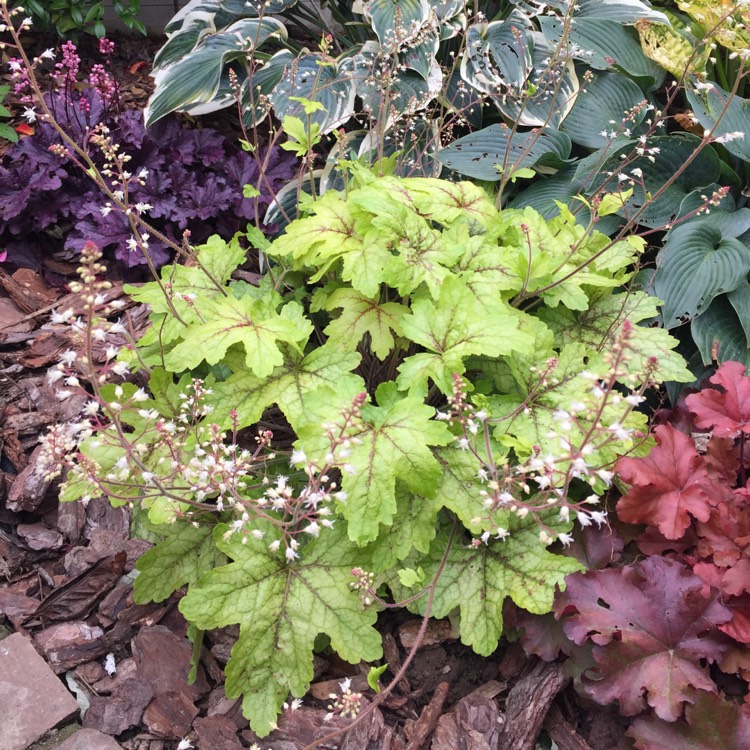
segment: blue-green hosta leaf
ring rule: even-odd
[[[472,547],[455,540],[436,585],[431,614],[437,618],[445,617],[457,608],[460,612],[460,637],[462,642],[481,655],[489,655],[496,649],[503,629],[502,606],[509,597],[519,606],[535,614],[543,614],[551,610],[556,587],[564,590],[566,576],[584,568],[574,558],[551,554],[539,540],[539,527],[537,522],[529,517],[522,519],[510,515],[506,529],[511,533],[506,540]],[[415,561],[425,572],[425,580],[432,580],[441,563],[447,540],[443,533],[433,544],[429,558]],[[554,531],[566,531],[569,527],[548,519]],[[424,600],[418,600],[413,607],[421,613],[425,606]]]
[[[750,366],[750,351],[743,326],[738,317],[736,310],[725,296],[720,296],[715,299],[708,308],[691,322],[691,334],[699,350],[704,364],[709,365],[716,361],[720,362],[729,361],[738,361]]]
[[[401,319],[401,326],[404,336],[428,350],[406,358],[399,368],[398,387],[415,396],[425,396],[428,390],[428,381],[432,379],[444,394],[452,393],[452,375],[465,372],[464,359],[472,354],[496,357],[527,346],[530,338],[518,329],[518,315],[497,297],[495,303],[482,304],[464,282],[454,277],[449,277],[443,282],[437,302],[427,299],[419,299],[412,302],[412,314]]]
[[[360,442],[352,446],[349,462],[353,468],[352,473],[343,473],[342,487],[349,497],[341,510],[348,522],[350,538],[359,544],[374,541],[379,535],[378,524],[391,526],[397,510],[396,493],[396,480],[400,481],[411,491],[423,497],[433,497],[437,489],[441,473],[440,467],[432,453],[431,447],[449,444],[454,440],[445,423],[433,420],[435,412],[419,398],[404,397],[392,398],[388,388],[381,385],[377,393],[380,401],[387,402],[384,406],[366,405],[362,411],[365,427],[356,437]]]
[[[357,91],[353,80],[346,70],[335,61],[319,53],[304,52],[287,64],[283,74],[270,93],[270,99],[277,117],[282,120],[285,115],[293,115],[307,119],[302,104],[289,98],[296,97],[318,102],[323,105],[324,110],[318,110],[309,115],[310,122],[319,125],[321,134],[326,134],[347,122],[354,113],[354,104]]]
[[[370,0],[364,4],[364,14],[366,19],[370,21],[381,45],[391,52],[399,51],[403,44],[415,38],[426,25],[430,16],[430,7],[427,0]]]
[[[643,121],[646,113],[644,107],[637,111],[637,107],[644,99],[641,89],[631,80],[620,74],[612,73],[600,73],[580,91],[575,104],[563,123],[562,128],[570,137],[573,142],[592,149],[602,148],[610,144],[612,140],[607,133],[615,130],[629,113],[638,111],[628,123],[627,127],[632,131]],[[618,124],[614,127],[609,123],[613,121]]]
[[[214,99],[220,84],[225,65],[233,60],[243,58],[252,50],[270,38],[286,39],[286,27],[276,19],[268,17],[261,19],[244,19],[236,22],[219,33],[203,36],[196,48],[185,57],[156,72],[155,77],[156,88],[143,115],[147,127],[171,112],[199,104],[207,104]],[[228,102],[219,104],[225,107]]]
[[[394,174],[403,177],[439,177],[442,167],[437,158],[438,145],[440,141],[440,129],[432,118],[416,114],[394,127],[390,128],[381,136],[374,130],[367,132],[361,143],[357,156],[363,163],[374,165],[382,159],[392,157],[396,159]]]
[[[283,364],[283,356],[279,346],[282,341],[300,347],[313,331],[313,326],[304,315],[300,306],[295,303],[285,305],[280,314],[270,311],[263,301],[247,296],[238,299],[233,297],[223,298],[206,304],[203,309],[204,319],[192,324],[184,334],[184,340],[175,346],[165,357],[165,365],[174,372],[195,368],[203,361],[214,364],[222,360],[230,346],[240,343],[244,345],[246,362],[248,369],[261,378],[270,375],[274,368]]]
[[[229,414],[232,409],[237,411],[238,428],[251,426],[259,420],[264,410],[273,404],[277,404],[295,430],[307,418],[308,401],[314,396],[316,405],[320,402],[320,389],[331,387],[330,414],[335,415],[345,404],[345,398],[339,394],[350,391],[359,392],[365,390],[363,381],[351,372],[359,365],[360,355],[329,343],[313,350],[305,357],[290,348],[285,349],[284,362],[266,376],[259,376],[243,367],[224,381],[213,385],[213,395],[206,401],[214,407],[215,419],[225,426],[230,426]]]
[[[177,522],[166,527],[167,536],[139,558],[136,566],[139,572],[134,582],[134,598],[138,604],[163,601],[184,585],[195,583],[202,574],[227,562],[225,555],[216,548],[213,541],[214,524],[203,524],[196,526],[186,522]]]
[[[356,594],[350,588],[352,567],[367,566],[367,555],[347,539],[344,524],[325,532],[302,549],[300,562],[286,564],[281,553],[269,551],[268,545],[273,539],[271,530],[261,541],[248,535],[245,545],[237,534],[224,540],[225,526],[216,528],[214,539],[217,548],[234,561],[203,575],[180,603],[180,611],[201,630],[240,624],[240,635],[226,668],[226,693],[232,697],[243,695],[243,710],[256,734],[263,736],[269,733],[287,696],[303,697],[313,677],[313,649],[317,636],[322,633],[330,638],[332,647],[340,657],[353,663],[376,660],[382,655],[381,638],[374,626],[377,614],[374,608],[363,609]]]
[[[727,298],[734,309],[745,334],[747,348],[750,348],[750,283],[744,279],[734,290],[727,294]]]
[[[377,300],[366,296],[354,289],[341,288],[334,291],[327,299],[325,309],[330,310],[341,309],[341,313],[327,326],[324,332],[339,346],[348,351],[355,350],[365,336],[369,336],[369,348],[381,360],[385,360],[395,347],[394,334],[402,335],[401,322],[410,309],[402,304],[394,302],[381,303]]]
[[[314,170],[311,175],[308,171],[298,179],[292,180],[282,187],[269,205],[263,220],[263,224],[275,224],[279,230],[286,227],[300,216],[300,198],[312,195],[321,196],[323,192],[322,188],[323,170]]]
[[[745,279],[750,271],[750,249],[737,239],[723,238],[718,229],[697,220],[674,228],[668,234],[659,256],[659,263],[654,279],[654,292],[663,302],[662,314],[667,328],[673,328],[691,320],[705,309],[717,295],[732,291]]]
[[[706,191],[708,187],[718,182],[721,172],[720,161],[714,149],[701,147],[701,139],[689,133],[676,133],[666,136],[652,136],[646,145],[648,149],[658,149],[657,153],[652,154],[653,161],[647,156],[638,157],[629,165],[629,170],[640,168],[645,189],[637,182],[633,187],[633,196],[627,201],[627,217],[637,217],[637,222],[651,228],[666,227],[680,215],[680,209],[685,197],[696,190]],[[620,154],[632,155],[633,149],[630,145],[616,150],[602,165],[600,152],[596,152],[584,162],[579,163],[576,179],[588,181],[588,191],[594,191],[605,179],[606,172],[618,173],[621,167]]]
[[[571,143],[568,135],[552,128],[545,130],[536,129],[529,132],[514,132],[504,125],[494,124],[486,128],[467,135],[452,142],[440,151],[439,158],[444,165],[460,173],[476,179],[488,181],[499,181],[503,175],[503,167],[508,176],[518,169],[538,165],[560,167],[570,155]]]
[[[471,87],[487,94],[501,94],[507,89],[515,90],[517,94],[521,94],[532,67],[532,53],[534,46],[534,30],[528,19],[515,9],[506,20],[471,24],[466,32],[466,46],[461,62],[461,76]]]
[[[622,24],[635,24],[641,19],[648,19],[657,23],[668,24],[670,20],[663,13],[652,8],[650,3],[639,0],[576,0],[574,17],[578,19],[585,18],[594,18],[620,22]]]
[[[616,66],[633,76],[652,78],[658,85],[666,73],[644,54],[636,34],[616,21],[604,20],[592,17],[577,19],[567,33],[573,56],[597,70],[610,70]],[[540,16],[539,21],[543,32],[548,41],[555,46],[559,45],[563,34],[563,25],[556,17]]]
[[[482,102],[478,91],[472,86],[468,85],[459,72],[454,70],[449,76],[446,85],[440,95],[440,101],[449,111],[459,113],[473,129],[480,129],[482,122]]]
[[[492,95],[493,101],[503,115],[519,125],[533,127],[541,126],[547,130],[558,128],[574,104],[579,90],[579,83],[573,60],[558,60],[554,46],[545,39],[543,34],[534,31],[533,35],[534,45],[532,52],[532,71],[527,81],[527,89],[519,96]]]
[[[692,111],[704,129],[711,130],[719,122],[714,133],[730,153],[745,161],[750,161],[750,101],[731,94],[712,82],[709,90],[699,92],[689,86],[686,90],[686,95]]]

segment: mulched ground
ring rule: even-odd
[[[234,750],[258,746],[272,750],[295,750],[350,724],[351,720],[324,721],[331,693],[339,692],[339,682],[350,676],[353,690],[365,692],[365,707],[374,695],[367,687],[367,665],[351,666],[332,654],[316,656],[314,683],[301,708],[284,711],[277,730],[261,742],[248,727],[238,701],[225,698],[223,669],[237,633],[231,628],[207,633],[195,683],[187,685],[191,646],[186,637],[187,623],[177,609],[179,594],[160,604],[134,605],[132,594],[133,564],[151,544],[130,536],[130,512],[99,500],[84,506],[57,502],[58,482],[48,483],[37,469],[37,441],[50,424],[75,418],[86,397],[58,401],[45,379],[46,370],[70,344],[65,329],[49,322],[52,309],[76,307],[76,296],[66,293],[65,278],[72,279],[73,267],[53,262],[55,285],[50,284],[50,268],[0,271],[0,640],[15,632],[27,639],[74,695],[80,706],[34,748],[56,746],[81,725],[111,737],[128,750],[174,750],[184,738],[201,750]],[[491,657],[480,658],[453,638],[449,622],[433,622],[406,678],[362,723],[319,747],[353,750],[531,750],[541,725],[561,750],[625,750],[634,746],[623,734],[627,726],[615,711],[588,704],[576,694],[561,665],[527,657],[518,644],[503,642]],[[118,64],[131,105],[141,105],[149,91],[148,69],[139,63],[149,60],[157,43],[118,39]],[[406,613],[384,613],[379,622],[389,669],[381,679],[387,684],[407,656],[420,623]],[[44,713],[52,699],[41,686],[39,695],[17,709]],[[125,311],[134,330],[144,330],[146,310],[132,305]],[[64,746],[100,750],[103,736],[90,731],[88,743]],[[25,750],[6,737],[0,720],[0,750]],[[226,130],[230,120],[220,115],[210,125]],[[117,284],[111,294],[122,294]]]

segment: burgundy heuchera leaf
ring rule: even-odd
[[[562,618],[566,635],[579,645],[589,639],[594,642],[593,655],[597,665],[596,679],[584,677],[582,683],[587,693],[600,704],[605,705],[617,700],[624,715],[636,715],[650,705],[659,717],[667,721],[675,721],[682,713],[683,704],[695,702],[696,690],[715,691],[715,686],[701,660],[718,661],[727,645],[715,637],[718,626],[731,620],[731,611],[719,601],[716,590],[707,592],[703,582],[682,563],[668,558],[649,557],[638,565],[571,575],[566,580],[566,590],[559,598],[555,608],[555,615]]]
[[[745,376],[746,367],[743,363],[731,361],[722,364],[710,379],[711,384],[719,386],[722,390],[705,388],[698,393],[687,396],[686,403],[691,412],[695,415],[695,426],[707,430],[713,428],[713,435],[735,437],[741,432],[750,434],[750,377]]]
[[[668,723],[652,717],[639,717],[627,732],[635,741],[636,747],[640,750],[709,750],[750,748],[750,708],[724,700],[714,693],[698,691],[694,704],[686,709],[686,721],[681,720],[674,723]]]
[[[621,458],[617,464],[617,470],[621,478],[633,487],[617,502],[617,511],[621,520],[631,523],[643,523],[656,526],[667,539],[674,540],[679,539],[691,524],[691,516],[700,521],[707,521],[711,511],[711,500],[715,492],[703,458],[699,456],[691,439],[667,423],[654,429],[657,444],[648,455],[642,458]]]

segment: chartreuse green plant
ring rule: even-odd
[[[227,667],[227,692],[239,697],[256,733],[268,734],[287,695],[302,697],[312,678],[312,654],[321,633],[346,661],[376,661],[383,655],[375,622],[378,608],[400,602],[426,616],[456,614],[461,639],[482,655],[494,651],[503,628],[502,604],[508,598],[535,614],[550,611],[554,592],[580,564],[548,546],[570,544],[574,520],[582,526],[607,522],[599,503],[617,456],[647,452],[646,419],[636,408],[652,382],[692,379],[665,330],[636,325],[655,316],[657,300],[627,286],[644,245],[637,237],[615,242],[577,224],[567,208],[549,222],[531,209],[499,211],[483,189],[471,183],[379,175],[349,164],[348,189],[305,202],[305,214],[263,250],[267,271],[255,285],[232,275],[245,258],[239,240],[210,239],[188,264],[162,269],[160,280],[128,288],[134,300],[150,304],[151,327],[118,361],[108,348],[104,367],[93,368],[94,348],[124,326],[102,319],[112,311],[100,294],[95,251],[87,248],[80,290],[89,301],[83,320],[61,313],[81,342],[51,375],[69,388],[86,378],[95,392],[82,424],[55,428],[44,445],[51,474],[67,466],[64,501],[106,495],[114,502],[137,505],[152,531],[164,538],[139,561],[136,599],[161,601],[186,583],[189,591],[179,605],[195,632],[239,623],[240,635]],[[116,381],[138,370],[149,389]],[[350,696],[334,704],[334,711],[351,712]]]

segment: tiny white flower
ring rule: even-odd
[[[32,107],[25,107],[22,116],[29,124],[34,123],[37,119],[36,110]]]

